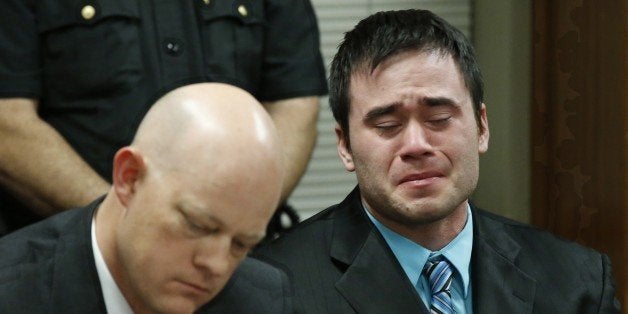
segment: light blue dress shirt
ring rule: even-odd
[[[467,204],[467,220],[463,229],[452,241],[439,251],[433,252],[391,230],[374,218],[364,204],[363,205],[369,218],[380,232],[399,262],[411,283],[413,283],[417,292],[424,303],[429,309],[431,302],[431,292],[429,287],[428,280],[422,273],[423,268],[429,257],[436,255],[442,255],[455,267],[454,278],[451,289],[452,297],[452,303],[455,313],[472,313],[472,295],[470,277],[470,265],[473,237],[473,231],[472,214],[469,206]]]

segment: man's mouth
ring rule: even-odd
[[[198,294],[210,294],[211,292],[209,288],[202,285],[197,284],[184,281],[180,281],[180,283],[188,288],[188,289],[193,291],[197,293]]]
[[[436,171],[426,171],[418,173],[412,173],[405,176],[397,183],[400,185],[405,183],[428,184],[435,179],[443,177],[443,173]]]

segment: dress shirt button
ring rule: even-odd
[[[85,20],[89,20],[93,18],[95,16],[96,12],[95,8],[91,5],[85,5],[81,10],[81,15]]]
[[[164,41],[164,46],[165,52],[169,55],[173,56],[177,56],[181,54],[183,50],[183,43],[179,40],[175,38],[169,38]]]
[[[238,9],[239,14],[244,17],[248,16],[248,11],[245,5],[239,5],[237,11]]]

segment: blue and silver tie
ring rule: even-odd
[[[451,285],[453,278],[453,271],[449,262],[441,256],[437,256],[429,259],[426,263],[423,270],[428,279],[431,292],[431,301],[430,312],[438,314],[454,313],[451,301]]]

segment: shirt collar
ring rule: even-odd
[[[452,241],[439,251],[431,251],[388,228],[371,215],[365,204],[362,204],[367,215],[379,231],[391,249],[411,282],[414,284],[419,281],[423,267],[430,256],[442,254],[453,265],[462,280],[465,298],[467,296],[469,288],[470,276],[470,264],[473,239],[473,222],[472,213],[470,207],[467,202],[467,220],[463,229]]]
[[[95,216],[93,217],[91,227],[91,233],[92,249],[96,266],[96,268],[103,294],[104,302],[108,313],[133,314],[132,310],[116,284],[104,260],[96,239],[96,229]]]

